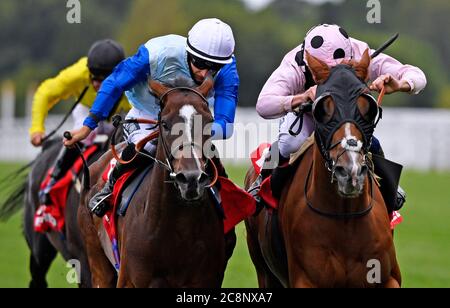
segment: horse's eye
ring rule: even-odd
[[[161,121],[161,125],[165,130],[169,130],[170,128],[167,122],[163,121]]]
[[[364,120],[368,122],[373,122],[375,119],[377,115],[378,111],[378,107],[376,101],[372,96],[365,94],[364,94],[358,98],[357,102],[357,106],[360,113]]]
[[[329,122],[332,118],[335,110],[335,106],[334,102],[331,98],[331,96],[327,96],[322,99],[316,103],[313,111],[313,115],[315,119],[318,123],[325,124]]]

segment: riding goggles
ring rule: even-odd
[[[224,65],[224,64],[217,63],[206,60],[195,56],[190,54],[189,56],[190,60],[191,63],[197,68],[201,70],[205,70],[205,69],[218,72]]]

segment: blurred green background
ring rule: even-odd
[[[402,178],[402,185],[408,194],[408,201],[401,213],[405,219],[395,230],[395,243],[403,280],[403,287],[415,288],[450,287],[450,242],[448,238],[450,233],[450,226],[448,222],[450,215],[450,208],[448,202],[450,198],[450,191],[447,186],[450,181],[450,173],[405,171]],[[0,223],[0,287],[27,287],[30,278],[28,267],[29,252],[21,231],[21,215],[17,214],[8,223]],[[245,239],[246,233],[242,222],[236,229],[238,242],[226,272],[223,286],[232,288],[249,287],[257,287],[256,274],[248,253]],[[66,278],[68,270],[62,258],[58,257],[51,268],[48,277],[49,287],[76,287],[67,283]],[[235,183],[243,185],[246,167],[227,166],[227,171]],[[13,170],[18,164],[2,163],[0,169],[6,173]],[[5,196],[5,192],[0,192],[0,199]]]
[[[385,97],[383,104],[387,106],[405,106],[450,108],[450,1],[446,0],[381,0],[381,24],[367,23],[367,1],[346,0],[313,4],[309,1],[291,0],[275,0],[261,10],[251,10],[240,0],[136,0],[132,1],[112,0],[81,0],[81,24],[69,24],[66,20],[67,11],[66,0],[1,0],[0,7],[0,82],[11,80],[16,85],[17,93],[16,116],[24,116],[26,91],[31,84],[40,82],[86,55],[93,41],[107,37],[115,39],[124,45],[128,55],[132,55],[139,46],[155,36],[173,33],[184,35],[199,18],[219,17],[232,26],[236,41],[236,56],[241,80],[239,105],[253,107],[264,83],[286,53],[301,43],[307,30],[318,23],[339,23],[353,37],[366,41],[375,49],[395,33],[400,32],[400,38],[386,52],[405,63],[419,66],[427,75],[428,85],[422,94],[414,97],[403,95]],[[450,173],[406,170],[402,178],[402,185],[408,194],[408,201],[402,212],[405,221],[396,228],[395,239],[404,287],[450,287],[450,225],[448,221],[450,214]],[[27,287],[29,280],[28,263],[29,253],[21,229],[21,214],[17,214],[6,223],[0,223],[0,287]],[[237,228],[238,244],[227,269],[224,287],[257,287],[256,275],[245,244],[245,229],[241,223]],[[68,270],[60,256],[51,268],[48,281],[50,287],[71,287],[65,279]],[[228,171],[235,183],[242,185],[246,167],[229,166]],[[0,163],[0,178],[21,164]],[[67,111],[71,104],[59,104],[51,112],[60,113]],[[8,193],[0,190],[0,202]]]
[[[420,97],[396,96],[386,97],[383,105],[433,107],[450,107],[450,28],[448,16],[450,16],[450,0],[399,0],[393,1],[381,0],[381,23],[367,23],[366,17],[370,10],[367,6],[368,1],[352,0],[326,2],[322,1],[275,0],[261,10],[249,10],[242,0],[136,0],[132,1],[112,0],[81,0],[81,24],[69,24],[66,20],[67,12],[66,1],[56,0],[1,0],[0,8],[0,81],[10,79],[16,83],[19,102],[24,102],[27,88],[31,82],[37,82],[54,75],[86,54],[91,44],[98,39],[109,37],[117,40],[124,45],[128,55],[135,53],[139,46],[155,36],[173,33],[184,35],[198,19],[208,17],[219,17],[231,25],[236,39],[236,55],[241,81],[240,106],[254,106],[260,90],[270,74],[279,64],[284,54],[301,43],[307,30],[318,23],[339,23],[352,36],[367,42],[375,49],[396,32],[400,32],[400,38],[386,52],[401,61],[418,66],[424,70],[428,79],[428,86]],[[59,104],[53,112],[63,112],[71,104]],[[17,115],[24,115],[24,104],[17,104]],[[323,3],[317,5],[311,2]]]

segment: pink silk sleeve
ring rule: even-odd
[[[288,53],[283,59],[280,65],[272,74],[266,82],[261,91],[257,101],[256,110],[261,117],[268,119],[272,119],[279,118],[292,111],[291,103],[294,95],[301,93],[304,91],[305,78],[303,73],[295,60],[295,57],[301,46],[299,46]]]
[[[411,88],[411,94],[419,94],[425,87],[427,82],[426,77],[422,70],[417,67],[411,65],[403,64],[394,58],[385,54],[381,53],[371,61],[370,68],[370,79],[375,80],[379,76],[385,74],[390,74],[398,79],[407,81]],[[369,47],[367,43],[351,38],[352,44],[356,60],[360,59],[363,52]],[[375,50],[371,49],[370,52],[371,55]]]

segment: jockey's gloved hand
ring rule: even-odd
[[[92,131],[89,127],[85,126],[82,126],[81,128],[74,130],[70,131],[70,133],[72,137],[73,138],[69,140],[69,139],[64,138],[63,142],[64,146],[69,147],[73,147],[75,144],[76,143],[83,140],[89,136],[89,135]]]
[[[38,147],[42,145],[44,139],[45,133],[43,132],[36,132],[32,134],[30,138],[30,141],[33,146]]]

